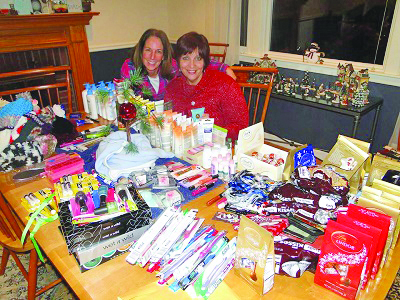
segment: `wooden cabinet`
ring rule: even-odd
[[[69,64],[72,70],[73,86],[76,96],[77,106],[80,111],[83,111],[83,106],[81,93],[84,88],[83,84],[87,82],[93,83],[93,78],[88,45],[85,29],[85,25],[88,25],[93,16],[99,15],[99,12],[88,12],[84,13],[47,14],[33,15],[9,16],[0,16],[0,53],[5,53],[41,49],[61,47],[66,47],[68,52]]]

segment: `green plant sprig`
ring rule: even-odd
[[[100,103],[104,104],[107,103],[108,99],[108,94],[110,93],[106,90],[102,89],[97,89],[96,91],[96,95],[100,101]]]

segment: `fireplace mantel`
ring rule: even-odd
[[[83,106],[81,93],[84,88],[83,84],[87,82],[93,83],[93,78],[85,26],[88,25],[93,16],[99,15],[99,12],[89,12],[85,13],[46,14],[32,15],[10,16],[0,16],[0,53],[60,47],[67,47],[74,85],[77,98],[78,109],[82,112]]]

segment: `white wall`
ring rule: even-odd
[[[181,35],[190,31],[196,31],[207,36],[214,27],[210,20],[215,18],[213,11],[207,8],[209,3],[217,0],[118,0],[96,0],[92,7],[92,11],[100,12],[100,15],[92,18],[90,25],[86,27],[90,51],[96,51],[126,48],[135,45],[144,31],[149,28],[156,28],[165,31],[172,42],[175,42]]]
[[[131,47],[137,42],[142,34],[146,29],[153,28],[162,29],[168,34],[169,29],[168,6],[169,0],[96,0],[92,6],[92,10],[101,14],[92,18],[90,25],[86,27],[90,51],[97,51]]]
[[[168,17],[169,29],[167,33],[170,40],[174,42],[182,35],[188,32],[192,31],[196,31],[202,34],[206,35],[206,14],[207,10],[206,1],[202,0],[168,0]]]

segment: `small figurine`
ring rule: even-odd
[[[263,54],[265,55],[261,58],[261,63],[259,65],[260,67],[265,68],[275,68],[277,67],[275,62],[271,60],[268,56],[268,54]]]
[[[303,56],[303,62],[309,62],[322,64],[323,62],[322,57],[326,56],[324,52],[319,52],[320,48],[317,43],[311,43],[310,47],[306,50]]]
[[[328,85],[328,87],[325,91],[325,98],[328,102],[332,100],[334,95],[332,91],[332,87],[330,82]]]
[[[326,92],[325,91],[324,85],[322,82],[318,88],[316,95],[316,99],[325,99]]]
[[[301,97],[301,92],[300,87],[299,80],[297,77],[294,82],[294,89],[292,93],[292,96],[299,98]]]
[[[291,85],[292,87],[291,80],[293,79],[289,78],[290,79],[286,80],[285,81],[283,84],[283,94],[287,96],[291,96]]]

